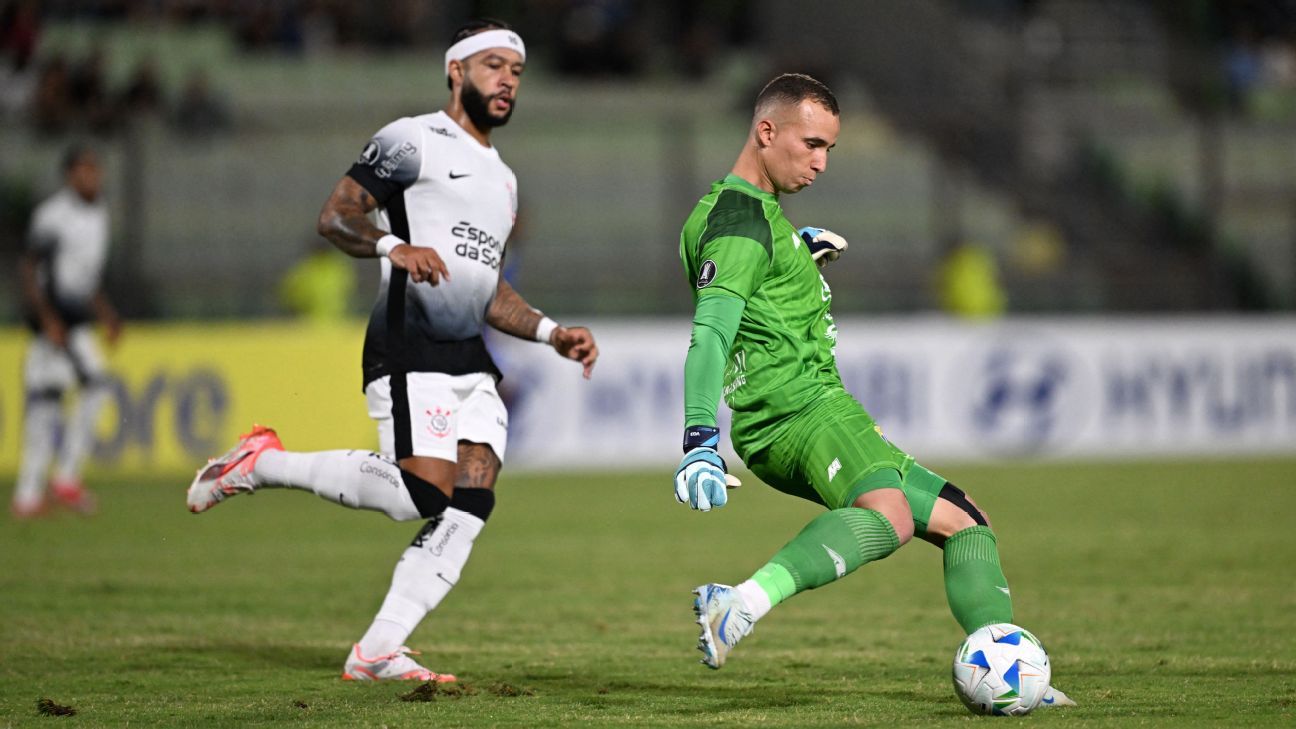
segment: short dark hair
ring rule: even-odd
[[[89,145],[81,143],[74,143],[65,149],[60,162],[62,172],[66,174],[83,161],[86,157],[94,154],[94,150]]]
[[[450,46],[471,36],[487,30],[513,30],[512,26],[506,22],[493,18],[484,17],[471,20],[462,25],[454,34],[450,42]],[[453,89],[452,83],[447,75],[447,89]]]
[[[785,73],[771,80],[758,94],[755,105],[756,110],[773,103],[784,104],[798,104],[807,98],[819,104],[836,116],[840,114],[838,103],[833,93],[826,85],[810,76],[798,73]]]
[[[483,31],[496,29],[507,30],[513,30],[512,26],[506,22],[493,18],[484,17],[468,21],[457,30],[451,40],[450,45],[452,45],[471,36]]]

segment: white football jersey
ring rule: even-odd
[[[34,212],[28,239],[28,249],[38,257],[37,275],[39,283],[66,324],[75,325],[93,320],[92,300],[100,288],[109,247],[109,219],[106,205],[102,199],[90,203],[70,188],[63,188],[39,205]]]
[[[483,372],[499,375],[482,339],[486,311],[496,293],[506,241],[513,227],[517,210],[516,178],[494,147],[484,147],[443,113],[401,118],[379,130],[347,173],[379,201],[378,225],[412,245],[435,248],[450,274],[435,286],[410,281],[405,271],[393,268],[388,260],[382,259],[382,286],[367,329],[364,357],[364,383],[395,372],[442,372],[455,375]]]

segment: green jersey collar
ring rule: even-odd
[[[717,184],[729,187],[737,188],[746,193],[759,199],[773,201],[777,201],[777,196],[763,190],[744,179],[731,173]]]

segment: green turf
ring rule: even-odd
[[[950,659],[962,636],[945,607],[938,550],[918,542],[832,586],[796,598],[772,612],[719,673],[698,665],[688,591],[699,582],[744,579],[816,511],[750,481],[723,510],[701,515],[673,502],[667,474],[563,477],[506,475],[497,509],[457,590],[411,639],[433,668],[457,672],[469,694],[408,703],[396,698],[412,686],[347,684],[338,679],[342,661],[381,600],[396,556],[417,527],[339,508],[302,493],[273,492],[235,499],[202,517],[184,511],[182,480],[153,478],[102,484],[102,514],[89,520],[66,515],[21,525],[0,517],[0,726],[253,726],[738,726],[965,725],[989,720],[968,715],[949,687]],[[1079,709],[1040,711],[1023,720],[1039,726],[1293,726],[1296,717],[1296,461],[1236,461],[1165,465],[972,467],[944,469],[994,517],[1020,621],[1050,647],[1056,683],[1081,701]],[[77,709],[75,717],[45,717],[36,711],[42,697]]]

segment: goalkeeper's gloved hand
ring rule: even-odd
[[[821,228],[811,227],[803,227],[797,231],[812,253],[812,258],[819,267],[823,267],[826,263],[837,260],[843,251],[847,250],[848,244],[844,238],[837,234]]]
[[[693,509],[708,511],[713,507],[721,507],[727,503],[726,488],[735,488],[741,485],[738,479],[727,474],[724,461],[715,449],[719,443],[719,428],[707,426],[693,426],[686,428],[683,445],[685,454],[675,475],[675,496],[680,503],[688,502]]]

